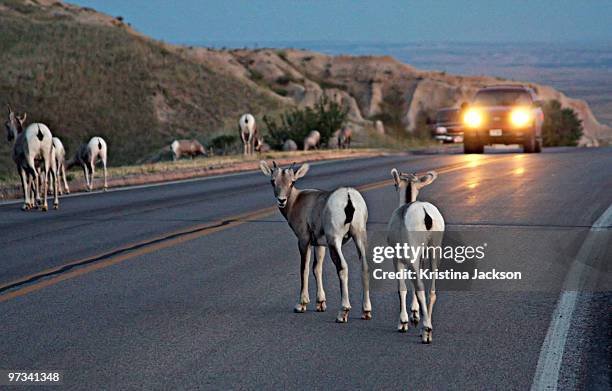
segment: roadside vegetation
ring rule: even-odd
[[[544,121],[542,129],[544,146],[576,146],[583,133],[582,121],[578,117],[576,112],[570,108],[563,108],[560,102],[556,100],[550,100],[544,103],[542,109],[544,113]]]
[[[264,116],[263,120],[265,127],[265,141],[274,149],[281,149],[283,144],[287,139],[291,139],[297,143],[299,149],[303,149],[303,139],[313,130],[318,130],[321,135],[321,145],[327,145],[329,140],[338,129],[345,125],[347,118],[347,110],[342,108],[339,104],[329,99],[324,94],[314,107],[298,108],[291,109],[281,114],[279,118],[274,118],[270,116]]]

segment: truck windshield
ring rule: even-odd
[[[523,105],[528,105],[532,103],[530,96],[527,92],[523,91],[503,90],[488,90],[486,91],[481,91],[477,93],[474,99],[474,103],[477,105],[488,106],[500,106]]]
[[[445,123],[458,122],[459,120],[459,110],[442,110],[437,112],[437,117],[436,119],[437,123]]]

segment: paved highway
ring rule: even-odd
[[[569,149],[550,149],[541,154],[494,153],[483,155],[399,155],[313,164],[307,176],[296,186],[329,189],[346,184],[362,190],[370,211],[369,230],[372,243],[379,239],[398,200],[389,173],[392,166],[404,171],[438,170],[441,176],[418,196],[437,205],[448,222],[448,240],[487,241],[490,253],[479,267],[522,272],[522,281],[458,283],[441,282],[434,314],[434,344],[421,345],[416,328],[403,335],[395,330],[399,311],[395,285],[381,284],[372,291],[373,320],[360,320],[361,293],[359,267],[353,245],[347,244],[352,309],[348,325],[333,323],[339,304],[338,281],[330,259],[324,265],[328,312],[315,313],[313,303],[303,315],[292,311],[299,294],[299,260],[295,237],[276,208],[269,180],[257,172],[65,197],[59,211],[21,213],[18,203],[0,206],[0,369],[63,370],[65,389],[185,389],[335,388],[418,389],[526,389],[556,382],[560,388],[609,388],[612,331],[610,282],[612,245],[612,149]],[[587,263],[590,292],[580,292],[569,301],[560,299],[577,267]],[[310,297],[315,297],[312,280]]]

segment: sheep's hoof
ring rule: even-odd
[[[54,204],[53,208],[55,209],[53,210],[59,210],[59,204]]]
[[[432,328],[425,327],[424,329],[423,327],[422,338],[422,343],[424,344],[428,344],[432,343]]]
[[[316,307],[316,311],[319,312],[325,312],[327,307],[326,306],[326,301],[319,301],[321,302],[317,302]]]
[[[23,206],[22,204],[21,210],[24,211],[29,211],[30,209],[30,205],[26,204],[24,204]]]
[[[371,311],[363,311],[361,319],[362,318],[364,320],[371,320],[372,318],[372,316]]]
[[[419,316],[418,311],[413,310],[411,313],[410,321],[415,327],[418,326],[420,320]]]
[[[41,208],[41,211],[45,212],[48,211],[48,207],[47,205],[43,205]]]
[[[107,192],[108,191],[108,187],[106,185],[103,189],[104,192]]]
[[[298,303],[294,308],[294,312],[297,313],[302,313],[306,312],[307,305],[302,303]]]
[[[348,316],[350,309],[351,308],[342,308],[344,309],[340,310],[338,314],[336,319],[336,323],[347,323],[348,321]]]
[[[398,332],[404,333],[408,332],[409,328],[409,322],[402,322],[400,321],[398,325]]]
[[[70,194],[70,191],[68,190],[65,191],[66,194]]]

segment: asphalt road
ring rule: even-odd
[[[266,388],[333,389],[364,388],[387,389],[530,389],[542,360],[544,342],[574,260],[586,254],[593,292],[579,292],[562,345],[564,354],[557,372],[559,389],[609,389],[612,330],[610,285],[611,231],[606,212],[612,203],[612,149],[550,149],[541,154],[431,155],[401,155],[313,164],[308,175],[296,186],[329,189],[342,185],[359,186],[368,204],[370,242],[378,241],[398,200],[388,174],[392,166],[404,171],[440,170],[440,177],[418,196],[437,205],[446,219],[448,241],[487,242],[490,252],[479,268],[521,271],[523,280],[463,283],[441,282],[434,314],[434,344],[422,345],[414,327],[406,335],[396,331],[399,310],[395,284],[381,284],[372,289],[373,320],[360,320],[361,293],[359,267],[352,243],[344,247],[349,263],[352,307],[348,325],[333,322],[339,306],[339,286],[331,260],[324,265],[328,312],[316,313],[312,303],[304,315],[291,312],[299,296],[299,261],[296,240],[275,205],[268,179],[256,172],[62,198],[60,211],[22,213],[16,203],[0,206],[0,369],[63,370],[65,388],[78,389],[257,389]],[[592,224],[604,221],[592,247]],[[311,302],[316,297],[311,279]]]

